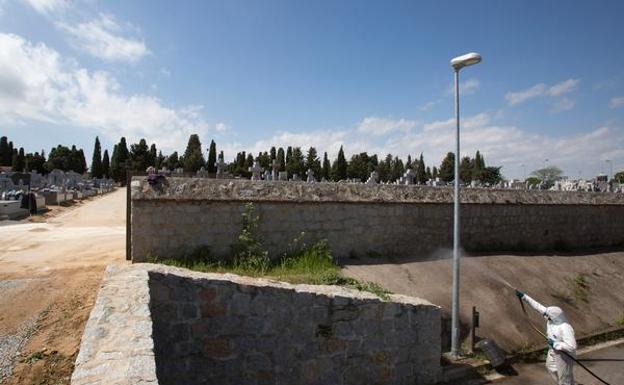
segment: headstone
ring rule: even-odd
[[[308,169],[307,172],[307,182],[310,183],[316,182],[315,176],[314,175],[314,171],[312,169]]]
[[[196,176],[202,178],[207,178],[209,175],[208,171],[203,167],[201,167],[200,170],[197,171]]]
[[[266,170],[265,170],[263,175],[263,179],[266,181],[271,181],[272,179],[272,175],[270,171]]]
[[[370,175],[370,176],[366,182],[366,184],[377,184],[378,182],[379,177],[377,172],[376,171],[372,171]]]
[[[182,168],[177,168],[172,172],[173,176],[182,176],[184,173],[184,169]]]
[[[412,185],[413,185],[416,176],[416,172],[410,168],[408,168],[405,172],[402,179],[403,179],[403,183],[401,184]]]
[[[288,181],[288,175],[286,171],[280,171],[278,175],[278,180],[281,181]]]
[[[294,173],[291,180],[294,181],[301,181],[301,179],[297,173]]]
[[[0,175],[0,193],[9,191],[14,190],[14,184],[12,180],[7,174],[3,173],[1,174]]]
[[[248,168],[250,172],[252,172],[251,180],[254,181],[262,180],[262,174],[261,174],[263,170],[260,166],[257,160],[255,161],[254,162],[253,167]]]
[[[272,164],[272,169],[271,180],[273,180],[274,181],[279,179],[279,174],[278,176],[279,170],[279,162],[276,160],[278,159],[273,159]]]
[[[48,177],[49,185],[59,187],[64,186],[65,182],[65,173],[61,170],[57,169],[53,169],[48,175]]]
[[[34,171],[30,171],[30,181],[31,189],[34,188],[41,188],[45,187],[44,179],[42,175]]]
[[[216,170],[216,178],[219,179],[223,179],[225,176],[225,170],[226,164],[222,156],[219,156],[218,160],[215,164]]]

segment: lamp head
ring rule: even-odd
[[[481,61],[481,55],[474,52],[472,52],[467,54],[453,58],[450,63],[452,67],[453,67],[455,71],[459,71],[461,68],[476,64]]]

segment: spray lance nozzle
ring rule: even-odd
[[[525,295],[526,294],[521,291],[517,289],[515,289],[515,294],[519,299],[523,299],[523,298]]]

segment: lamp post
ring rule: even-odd
[[[462,68],[479,63],[481,60],[481,56],[475,52],[453,58],[450,63],[454,71],[455,106],[456,128],[456,143],[454,181],[454,215],[453,238],[453,272],[452,295],[452,306],[451,355],[455,357],[459,357],[459,261],[460,255],[459,251],[460,243],[460,214],[459,210],[460,206],[459,187],[460,129],[459,100],[459,72]]]

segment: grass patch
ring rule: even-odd
[[[233,259],[226,261],[212,258],[208,246],[202,246],[171,259],[163,259],[151,256],[148,260],[154,263],[159,263],[204,272],[231,273],[247,276],[258,277],[265,277],[297,284],[338,285],[372,293],[385,301],[389,300],[389,292],[377,284],[370,282],[361,282],[343,275],[333,259],[329,245],[325,239],[310,245],[305,244],[305,233],[301,233],[287,245],[285,254],[277,261],[271,260],[263,246],[259,231],[259,218],[252,203],[247,203],[242,216],[242,229],[232,247]]]
[[[578,273],[570,282],[572,289],[572,293],[576,302],[579,303],[581,302],[586,303],[590,302],[588,296],[590,288],[589,284],[586,278],[586,274],[582,273]]]

